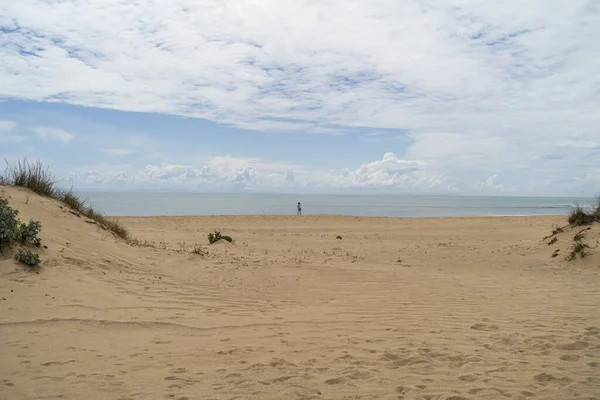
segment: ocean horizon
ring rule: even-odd
[[[419,195],[315,194],[182,193],[120,192],[87,192],[81,191],[77,194],[87,199],[91,205],[108,216],[200,216],[223,215],[296,215],[296,202],[301,201],[303,215],[337,215],[375,217],[392,217],[415,218],[475,216],[525,216],[566,215],[574,204],[579,204],[585,207],[594,205],[595,199],[587,197],[521,197],[499,196]]]

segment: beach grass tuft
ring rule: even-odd
[[[50,172],[48,167],[44,167],[42,161],[30,162],[26,158],[11,165],[7,160],[7,167],[4,175],[0,176],[0,185],[26,188],[39,195],[57,200],[65,205],[75,212],[95,221],[104,229],[110,231],[120,238],[127,240],[129,236],[128,230],[115,219],[110,219],[98,212],[90,205],[88,205],[86,200],[82,199],[73,192],[72,188],[68,190],[61,189],[57,187],[56,178]]]

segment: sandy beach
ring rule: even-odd
[[[600,393],[600,257],[593,251],[586,259],[567,262],[565,257],[575,230],[566,230],[552,246],[544,238],[557,226],[565,225],[565,217],[404,219],[325,216],[156,217],[119,219],[138,241],[138,247],[126,243],[52,200],[17,189],[2,189],[23,220],[42,220],[42,265],[38,272],[29,272],[5,255],[0,260],[0,399],[429,399],[599,399]],[[207,234],[217,229],[235,240],[208,245]],[[589,245],[597,246],[600,230],[596,225],[587,233]],[[561,256],[550,257],[560,247]]]

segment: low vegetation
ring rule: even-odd
[[[209,233],[208,238],[209,244],[212,244],[217,242],[221,240],[224,240],[231,243],[233,240],[230,236],[226,236],[221,234],[221,232],[217,231],[213,232],[215,233]]]
[[[585,242],[587,233],[591,229],[590,225],[600,222],[600,196],[597,196],[595,205],[591,207],[585,208],[576,203],[572,207],[567,219],[568,225],[561,227],[556,227],[549,236],[544,237],[544,240],[550,239],[547,245],[555,245],[559,240],[557,235],[565,233],[568,228],[586,227],[576,232],[572,239],[572,244],[566,257],[569,262],[579,258],[585,258],[592,247]],[[552,254],[553,259],[560,254],[560,249],[555,249]]]
[[[26,224],[19,221],[18,217],[19,211],[9,206],[8,199],[0,198],[0,253],[4,255],[4,250],[9,249],[17,245],[21,246],[14,255],[14,259],[25,265],[32,267],[38,266],[41,262],[39,255],[24,246],[32,246],[39,247],[41,244],[41,240],[38,235],[41,231],[41,222],[32,220]]]
[[[36,267],[42,262],[38,254],[28,249],[22,248],[18,250],[14,256],[14,259],[23,264],[30,267]]]
[[[587,209],[577,204],[572,207],[568,217],[568,222],[571,227],[589,226],[586,228],[581,230],[573,236],[573,243],[566,260],[572,261],[578,258],[585,258],[589,253],[590,246],[585,242],[586,236],[586,232],[592,228],[589,225],[600,221],[600,196],[595,199],[597,200],[595,206]]]
[[[191,252],[191,253],[204,257],[208,256],[209,254],[201,245],[198,245],[194,246]]]
[[[578,257],[583,258],[588,255],[588,249],[591,247],[584,242],[585,236],[584,230],[576,234],[573,239],[573,244],[570,252],[568,256],[568,260],[571,261]]]
[[[117,236],[128,241],[129,235],[127,229],[120,224],[117,220],[107,218],[96,210],[84,200],[80,198],[70,189],[64,190],[57,187],[55,178],[41,162],[30,162],[25,159],[12,165],[7,162],[7,168],[5,173],[0,178],[0,185],[26,188],[40,195],[54,199],[64,204],[72,210],[77,215],[82,215],[97,222],[100,227],[115,234]]]
[[[599,213],[600,206],[592,210],[587,210],[579,205],[575,205],[571,210],[568,219],[568,223],[572,226],[582,226],[589,225],[595,222],[600,221],[600,211]]]

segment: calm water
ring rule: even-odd
[[[577,201],[582,205],[593,204],[593,199],[589,198],[510,197],[486,197],[382,195],[299,195],[277,194],[221,194],[131,193],[81,192],[82,197],[89,199],[92,205],[109,216],[165,216],[188,215],[227,215],[264,214],[279,215],[296,213],[296,202],[301,201],[304,214],[334,214],[356,216],[417,217],[471,216],[515,216],[538,215],[562,215],[567,213],[570,205]]]

